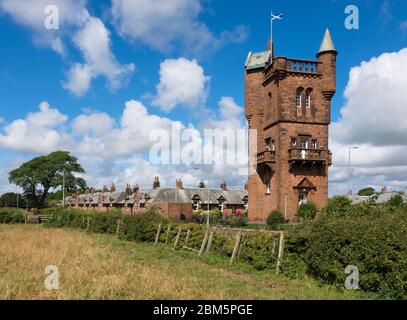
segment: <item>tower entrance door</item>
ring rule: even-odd
[[[307,204],[308,202],[308,193],[304,192],[301,192],[299,195],[299,205],[301,206],[303,204]]]

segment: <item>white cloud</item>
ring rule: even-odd
[[[155,142],[150,140],[150,133],[157,129],[167,131],[171,139],[171,130],[175,122],[171,119],[153,114],[139,101],[133,100],[126,102],[121,117],[116,119],[103,112],[93,112],[88,110],[69,121],[68,117],[56,109],[49,106],[48,102],[42,102],[38,112],[29,113],[25,119],[18,119],[3,128],[4,133],[0,133],[0,148],[19,151],[29,154],[37,153],[44,154],[57,150],[68,150],[77,156],[87,172],[84,177],[89,184],[99,188],[114,181],[120,189],[127,183],[138,183],[146,188],[151,187],[152,178],[156,175],[161,176],[162,186],[173,186],[177,178],[183,179],[186,186],[196,186],[202,176],[213,186],[219,186],[220,181],[227,176],[230,186],[242,186],[247,178],[238,174],[239,170],[247,164],[243,163],[230,165],[224,164],[209,166],[201,166],[201,173],[193,171],[192,167],[198,165],[187,163],[164,165],[153,165],[148,159],[148,152]],[[180,146],[170,145],[171,155],[175,148],[183,156],[179,148],[189,146],[192,151],[203,147],[202,142],[203,127],[201,131],[191,124],[184,124],[180,123],[181,132],[188,132],[194,139],[182,141]],[[238,110],[243,111],[231,98],[222,98],[219,104],[222,109],[221,116],[216,120],[210,121],[207,128],[217,128],[224,129],[226,113],[230,112],[237,120],[241,115]],[[226,162],[227,150],[214,148],[214,153],[222,153]],[[239,150],[238,157],[243,159],[246,155],[244,151]]]
[[[68,81],[62,84],[64,88],[77,95],[80,96],[84,94],[89,90],[91,82],[92,74],[92,70],[90,66],[86,64],[75,63],[69,70],[67,75]]]
[[[215,36],[209,29],[207,25],[199,21],[199,15],[203,9],[200,0],[157,0],[153,1],[147,0],[113,0],[111,11],[114,23],[118,31],[122,36],[135,41],[139,41],[155,49],[166,52],[170,51],[175,47],[182,47],[191,53],[200,53],[218,48],[226,42],[239,42],[244,41],[247,37],[248,32],[247,27],[239,26],[230,32],[224,32],[219,36]]]
[[[184,58],[180,58],[175,60],[168,59],[161,63],[160,68],[160,82],[157,86],[157,95],[153,101],[153,105],[160,107],[164,111],[169,112],[178,105],[183,105],[191,107],[201,106],[206,100],[210,78],[204,74],[203,68],[198,64],[196,60],[188,60]]]
[[[90,88],[92,79],[102,76],[108,80],[108,87],[113,91],[127,85],[135,68],[134,64],[123,65],[118,62],[111,49],[111,41],[110,32],[99,18],[91,16],[85,6],[88,1],[82,0],[55,0],[50,3],[48,0],[0,0],[0,10],[12,18],[15,22],[28,28],[33,32],[33,40],[35,44],[42,46],[48,46],[58,53],[66,57],[67,53],[65,42],[69,38],[83,55],[84,63],[73,63],[67,73],[67,80],[61,84],[66,89],[78,96],[85,94]],[[59,16],[59,30],[49,30],[45,28],[44,22],[47,16],[43,11],[51,4],[58,8]]]
[[[39,107],[39,111],[27,114],[26,119],[19,119],[12,122],[4,128],[4,134],[0,134],[0,147],[2,148],[20,151],[44,153],[61,147],[69,141],[63,130],[63,124],[67,121],[67,117],[59,112],[58,110],[53,108],[46,102],[42,102]]]
[[[109,81],[109,86],[113,91],[127,84],[135,68],[134,64],[123,65],[119,64],[111,51],[111,46],[110,33],[100,19],[93,17],[89,17],[86,21],[83,28],[76,33],[73,37],[73,42],[81,51],[87,64],[74,64],[68,74],[68,80],[64,85],[64,87],[79,96],[84,94],[89,88],[91,79],[101,76],[106,77]]]
[[[31,29],[33,32],[34,42],[41,46],[48,46],[60,54],[65,54],[65,48],[62,42],[62,38],[71,32],[71,29],[81,24],[88,14],[85,8],[86,0],[54,0],[50,2],[49,0],[0,0],[0,10],[8,15],[17,23]],[[51,4],[56,5],[59,10],[59,30],[47,30],[43,24],[47,15],[44,12],[45,8]]]
[[[353,182],[352,183],[354,191],[370,185],[378,188],[385,186],[403,191],[407,184],[407,133],[407,125],[405,121],[407,117],[407,91],[405,90],[404,79],[407,72],[407,49],[403,49],[398,52],[386,53],[360,65],[351,70],[348,83],[345,92],[346,103],[341,112],[341,119],[332,124],[331,137],[331,148],[334,154],[334,166],[331,172],[332,193],[345,193],[348,187],[348,179],[350,174],[347,168],[348,160],[349,146],[360,146],[358,150],[352,151]]]

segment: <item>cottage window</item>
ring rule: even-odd
[[[297,145],[297,138],[291,138],[291,145],[292,147],[296,147]]]

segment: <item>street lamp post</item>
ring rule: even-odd
[[[350,145],[349,149],[348,166],[348,175],[349,173],[348,182],[348,195],[351,196],[352,194],[352,175],[351,158],[351,151],[359,149],[359,148],[360,147],[356,146],[351,147]]]

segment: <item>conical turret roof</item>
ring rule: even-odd
[[[331,33],[330,35],[329,29],[326,29],[326,31],[322,42],[318,53],[319,54],[324,53],[322,52],[336,51],[334,44],[332,40]]]

